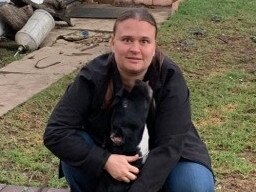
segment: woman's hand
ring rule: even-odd
[[[117,180],[122,181],[129,183],[132,179],[133,180],[137,179],[137,174],[139,173],[139,169],[136,167],[130,164],[130,163],[139,159],[139,155],[129,156],[114,154],[112,154],[108,159],[105,165],[105,169],[113,178]]]

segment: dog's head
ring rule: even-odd
[[[143,133],[150,106],[152,99],[153,92],[150,86],[145,82],[137,80],[132,90],[123,97],[121,99],[119,103],[115,105],[112,116],[111,129],[111,133],[110,138],[112,142],[112,145],[118,148],[122,149],[122,152],[130,152],[135,151],[142,138]]]

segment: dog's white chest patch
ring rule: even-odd
[[[141,150],[142,155],[141,156],[142,160],[143,158],[142,163],[144,163],[146,159],[149,152],[148,143],[149,136],[148,133],[147,127],[145,126],[142,139],[139,145],[138,146]]]

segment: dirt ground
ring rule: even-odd
[[[227,174],[229,175],[224,175],[223,178],[220,179],[220,181],[217,181],[216,192],[251,192],[255,191],[256,187],[256,176],[255,174],[249,175],[249,176],[245,178],[242,176],[238,174]]]

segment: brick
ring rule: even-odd
[[[67,189],[54,189],[50,188],[47,192],[69,192],[69,190]]]
[[[151,5],[153,5],[153,0],[134,0],[134,3],[137,4]]]
[[[39,188],[33,187],[28,187],[21,192],[38,192]]]
[[[27,187],[22,186],[18,186],[10,185],[5,187],[0,191],[3,192],[23,192]]]
[[[1,190],[5,187],[7,186],[4,184],[0,184],[0,190]]]
[[[132,4],[132,0],[113,0],[115,5],[116,3],[117,5],[120,4]]]
[[[67,189],[59,189],[44,187],[46,188],[41,189],[36,187],[17,186],[11,185],[0,184],[0,192],[38,192],[39,189],[40,189],[40,192],[69,192],[69,190]]]
[[[98,2],[96,3],[100,4],[111,4],[115,3],[115,0],[85,0],[85,2],[90,3]]]
[[[45,188],[41,188],[40,191],[41,192],[48,192],[49,188],[47,187],[43,187]]]
[[[115,3],[121,3],[132,4],[134,2],[136,4],[152,5],[163,6],[171,6],[173,2],[174,2],[178,0],[132,0],[134,1],[130,0],[115,0]]]
[[[171,6],[173,2],[177,1],[175,0],[153,0],[153,4],[152,2],[153,5],[164,6]]]

